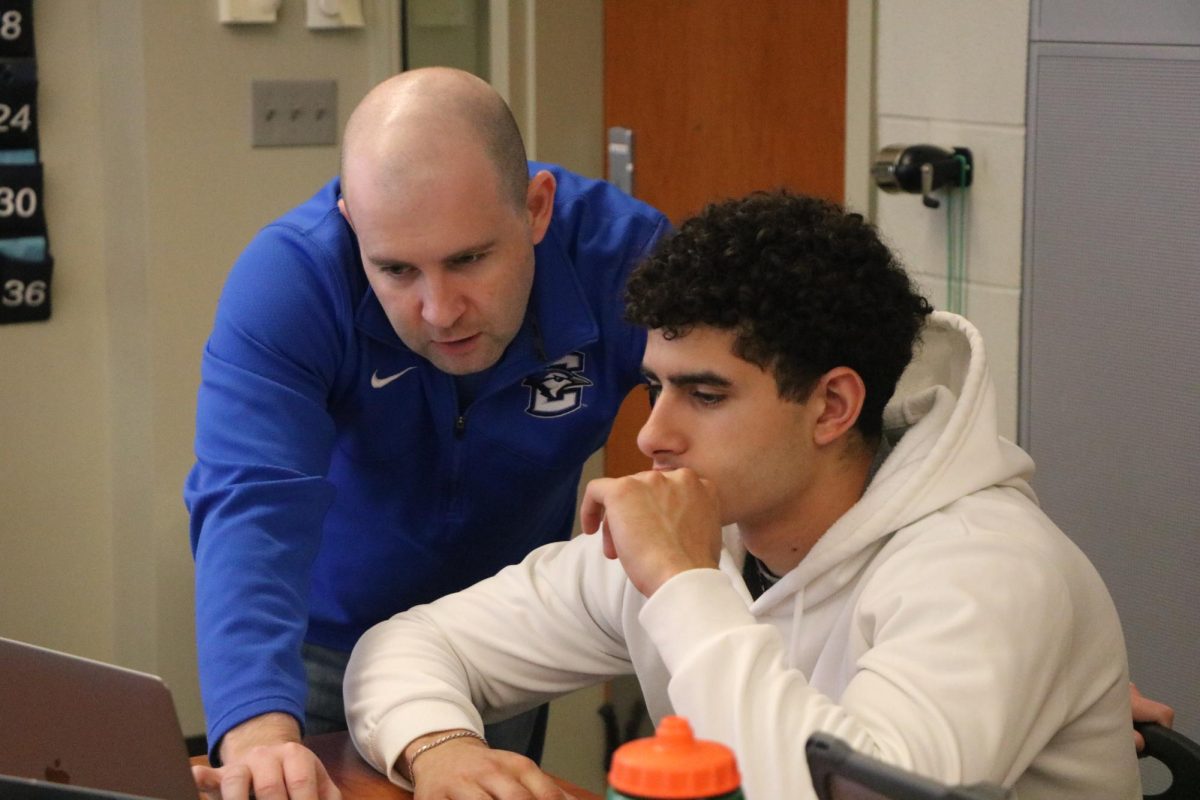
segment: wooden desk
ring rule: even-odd
[[[346,800],[412,800],[412,795],[389,781],[361,758],[346,732],[308,736],[303,742],[319,757]],[[567,782],[556,778],[556,782],[566,791],[579,800],[602,800],[598,795]],[[193,764],[207,764],[206,757],[200,756],[192,759]]]

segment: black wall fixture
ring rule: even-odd
[[[921,194],[924,206],[937,209],[941,202],[932,193],[938,189],[968,187],[972,184],[973,161],[971,151],[964,147],[955,147],[951,150],[928,144],[905,145],[895,144],[883,148],[877,155],[871,171],[876,184],[886,192]]]

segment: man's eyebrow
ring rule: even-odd
[[[712,371],[700,371],[696,372],[680,373],[667,376],[667,381],[672,385],[682,387],[698,385],[721,387],[732,387],[732,381]],[[650,369],[643,367],[641,371],[644,377],[649,381],[660,382],[658,376]]]

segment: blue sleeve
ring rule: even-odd
[[[271,710],[289,713],[303,724],[306,686],[300,650],[308,619],[310,573],[334,490],[325,477],[334,440],[334,423],[327,409],[353,328],[353,311],[344,271],[336,265],[340,254],[302,232],[278,224],[264,229],[234,265],[218,306],[214,328],[204,352],[196,418],[195,462],[184,491],[191,518],[190,536],[196,567],[196,621],[200,676],[211,748],[234,725]]]

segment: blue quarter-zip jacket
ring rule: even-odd
[[[367,283],[353,234],[337,210],[339,183],[335,178],[305,203],[264,228],[240,255],[227,280],[203,357],[195,440],[196,461],[184,487],[196,567],[196,616],[200,677],[211,746],[238,723],[270,711],[287,712],[303,722],[306,691],[301,641],[347,651],[367,627],[398,612],[468,586],[544,544],[570,535],[581,465],[605,440],[622,399],[638,381],[646,333],[624,322],[621,295],[629,272],[670,225],[660,213],[606,185],[549,165],[530,164],[554,173],[558,186],[549,233],[535,249],[535,276],[525,324],[463,414],[459,413],[454,379],[402,345]]]

